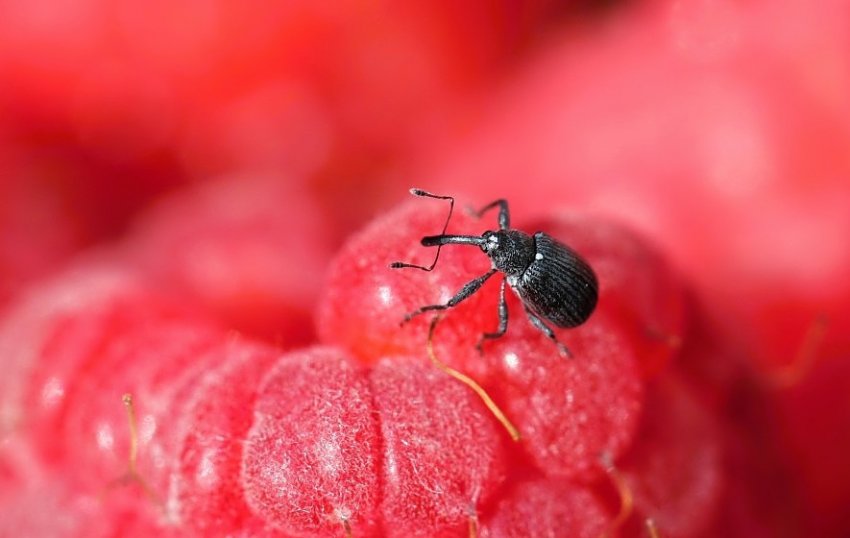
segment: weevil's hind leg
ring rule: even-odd
[[[473,214],[478,218],[482,217],[486,212],[498,205],[499,209],[498,222],[500,230],[507,230],[510,226],[510,220],[508,204],[507,200],[503,199],[499,199],[492,202]]]
[[[429,311],[435,311],[444,310],[453,307],[476,292],[492,275],[496,273],[497,269],[492,269],[483,275],[465,284],[460,291],[445,304],[430,305],[421,307],[405,316],[402,325],[408,322],[414,317]]]
[[[409,192],[415,196],[425,197],[450,201],[450,209],[442,231],[440,235],[445,235],[454,209],[454,198],[450,196],[436,195],[420,189],[413,188]],[[437,251],[433,261],[429,266],[425,266],[401,262],[392,262],[389,267],[396,269],[401,268],[414,268],[426,271],[432,271],[436,265],[443,245],[441,244],[437,246]]]
[[[476,347],[479,353],[483,353],[483,344],[486,339],[495,339],[503,336],[506,332],[508,324],[508,313],[506,297],[506,279],[503,278],[500,289],[500,295],[498,311],[499,315],[499,325],[497,331],[492,333],[484,333],[479,340]]]
[[[525,307],[525,311],[531,323],[557,345],[560,353],[562,357],[572,358],[572,355],[568,348],[558,340],[553,330],[542,321],[537,315],[532,312],[529,308]]]

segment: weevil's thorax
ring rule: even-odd
[[[533,237],[523,232],[516,230],[501,230],[496,232],[486,231],[482,236],[484,242],[481,247],[491,260],[493,267],[509,276],[520,276],[533,263],[535,256],[535,246]]]

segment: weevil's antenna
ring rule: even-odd
[[[345,535],[346,538],[353,538],[353,534],[352,529],[350,523],[348,519],[342,519],[342,523]]]
[[[454,198],[450,196],[435,195],[420,189],[413,188],[409,190],[412,195],[420,197],[426,197],[450,201],[450,209],[442,231],[440,235],[445,235],[447,230],[448,225],[452,215],[454,206]],[[441,244],[437,246],[435,258],[430,266],[424,266],[402,262],[394,262],[390,264],[390,267],[395,269],[402,268],[414,268],[426,271],[432,271],[436,265],[443,245]]]
[[[622,474],[618,471],[609,452],[605,452],[600,457],[601,462],[605,470],[619,494],[621,502],[619,512],[615,518],[608,526],[606,530],[602,533],[601,538],[610,538],[616,535],[616,531],[627,521],[633,512],[634,504],[634,499],[632,491]]]
[[[481,386],[471,378],[441,362],[436,356],[433,345],[435,329],[442,316],[436,315],[432,320],[429,329],[427,344],[427,352],[431,361],[437,368],[471,388],[481,399],[494,416],[505,428],[513,440],[518,442],[521,437],[519,430],[513,425],[504,413]]]

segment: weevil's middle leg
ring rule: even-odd
[[[479,340],[475,348],[481,353],[484,351],[482,347],[485,340],[498,338],[503,336],[506,332],[508,324],[508,313],[505,289],[506,291],[506,279],[503,278],[500,289],[500,295],[498,312],[499,314],[499,325],[497,331],[492,333],[484,333]]]
[[[529,308],[525,307],[526,313],[531,323],[557,345],[560,353],[562,357],[572,358],[572,355],[568,348],[558,340],[553,330],[542,321],[537,315],[532,312]]]
[[[479,218],[483,216],[489,210],[497,206],[499,207],[499,214],[498,218],[499,228],[502,230],[507,230],[510,226],[510,219],[507,199],[499,199],[492,202],[476,212],[474,212],[474,215]]]
[[[448,309],[453,307],[473,294],[498,270],[492,269],[483,275],[465,284],[462,289],[445,304],[430,305],[421,307],[405,316],[402,322],[402,325],[408,322],[413,318],[428,311],[436,311]]]

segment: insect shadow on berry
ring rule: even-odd
[[[498,207],[498,231],[486,231],[480,236],[446,234],[454,206],[454,197],[433,194],[420,189],[410,189],[412,195],[450,201],[450,210],[442,231],[439,235],[422,237],[421,244],[427,247],[437,246],[435,258],[429,266],[394,261],[390,266],[394,269],[407,268],[431,271],[436,267],[442,246],[451,244],[477,246],[491,259],[491,270],[468,282],[446,303],[423,306],[407,314],[402,321],[402,325],[419,315],[431,311],[440,311],[452,308],[478,291],[486,281],[498,272],[503,273],[498,309],[499,323],[496,331],[482,335],[476,346],[480,353],[485,341],[501,337],[507,332],[508,312],[505,294],[506,286],[510,286],[520,299],[530,323],[555,343],[562,356],[571,357],[569,349],[559,341],[548,322],[560,328],[571,328],[583,324],[594,311],[598,300],[598,281],[592,269],[576,252],[542,231],[531,235],[511,228],[508,202],[504,199],[495,200],[473,214],[480,218],[488,211]]]

